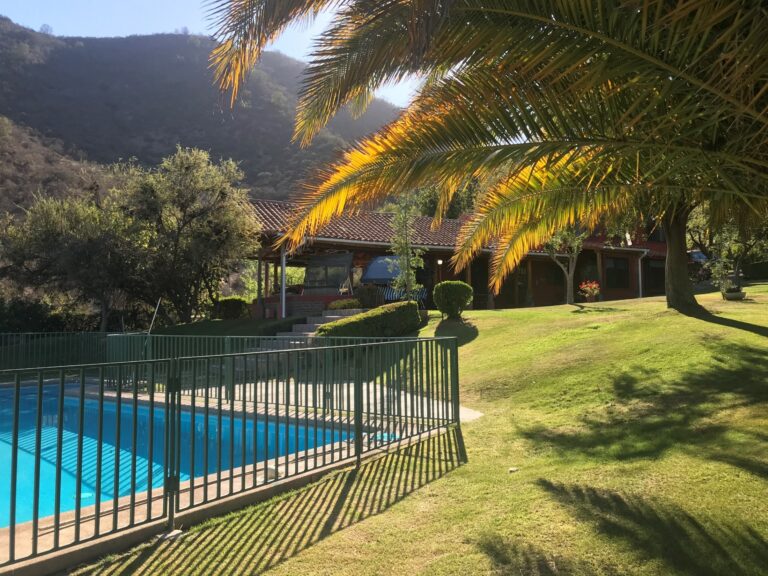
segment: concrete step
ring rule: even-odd
[[[323,312],[323,316],[327,318],[328,317],[343,317],[350,316],[364,312],[364,309],[348,309],[344,310],[327,310]]]
[[[309,332],[315,332],[319,326],[323,324],[322,322],[319,323],[294,324],[292,328],[293,333],[302,332],[300,333]]]
[[[315,332],[278,332],[277,335],[279,337],[300,337],[313,336]]]

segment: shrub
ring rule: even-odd
[[[216,317],[220,319],[229,320],[239,319],[246,316],[248,309],[248,303],[245,299],[238,297],[230,297],[228,298],[223,298],[218,301],[216,308]]]
[[[347,298],[333,301],[328,304],[327,309],[330,310],[341,310],[356,309],[363,308],[359,300],[355,298]]]
[[[473,288],[467,283],[460,281],[444,281],[435,286],[433,292],[433,298],[436,305],[441,312],[449,318],[454,319],[460,318],[463,310],[471,303],[473,296]]]
[[[398,302],[381,306],[369,311],[322,325],[317,330],[317,336],[371,337],[389,337],[402,336],[414,332],[419,328],[420,320],[418,305],[414,302]]]
[[[355,291],[354,296],[360,303],[362,308],[369,309],[374,308],[383,304],[383,297],[379,290],[375,285],[370,284],[366,284],[358,287]]]

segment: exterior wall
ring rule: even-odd
[[[629,252],[623,252],[611,250],[603,250],[601,253],[601,300],[613,300],[634,298],[639,297],[638,261],[640,254]],[[622,260],[626,260],[628,267],[628,285],[625,287],[610,286],[610,266],[609,259]]]
[[[337,294],[331,295],[302,295],[288,294],[286,297],[286,312],[287,316],[301,317],[320,316],[330,302],[340,299],[345,297]],[[263,307],[267,318],[280,318],[280,297],[278,295],[265,298]],[[251,309],[255,318],[262,318],[262,306],[254,302]]]

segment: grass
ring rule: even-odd
[[[768,451],[768,284],[748,287],[749,302],[724,302],[715,294],[699,297],[711,314],[694,319],[666,309],[661,298],[533,309],[468,312],[464,322],[447,322],[434,315],[422,334],[456,335],[460,339],[462,403],[486,414],[463,427],[470,463],[457,466],[454,437],[447,436],[367,462],[359,469],[333,474],[307,488],[190,529],[176,542],[157,541],[80,570],[77,574],[238,574],[268,571],[272,574],[344,574],[675,575],[699,576],[764,574],[768,561]]]
[[[296,317],[269,320],[244,318],[232,320],[204,320],[187,324],[182,324],[170,327],[158,328],[154,333],[167,335],[210,336],[272,336],[282,331],[290,331],[294,323],[304,323],[304,318]]]

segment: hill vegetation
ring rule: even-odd
[[[33,130],[17,125],[6,117],[0,115],[0,212],[17,212],[22,208],[28,208],[36,194],[56,197],[60,197],[74,193],[82,193],[105,182],[105,172],[100,165],[81,159],[74,159],[81,155],[75,150],[69,149],[59,140],[45,137]]]
[[[355,121],[348,113],[341,114],[309,149],[302,149],[291,140],[299,76],[304,64],[278,53],[267,53],[251,75],[234,110],[213,85],[207,58],[214,43],[206,37],[176,34],[114,38],[61,38],[34,32],[0,16],[0,112],[15,123],[36,130],[46,137],[60,140],[64,146],[81,150],[90,160],[104,164],[134,157],[144,165],[154,165],[173,152],[177,144],[208,150],[214,159],[231,158],[240,163],[253,197],[285,198],[310,169],[334,159],[344,145],[369,133],[394,117],[398,110],[383,101],[374,101],[365,115]],[[4,192],[19,198],[38,186],[39,176],[26,181],[24,169],[5,180],[16,184]]]

